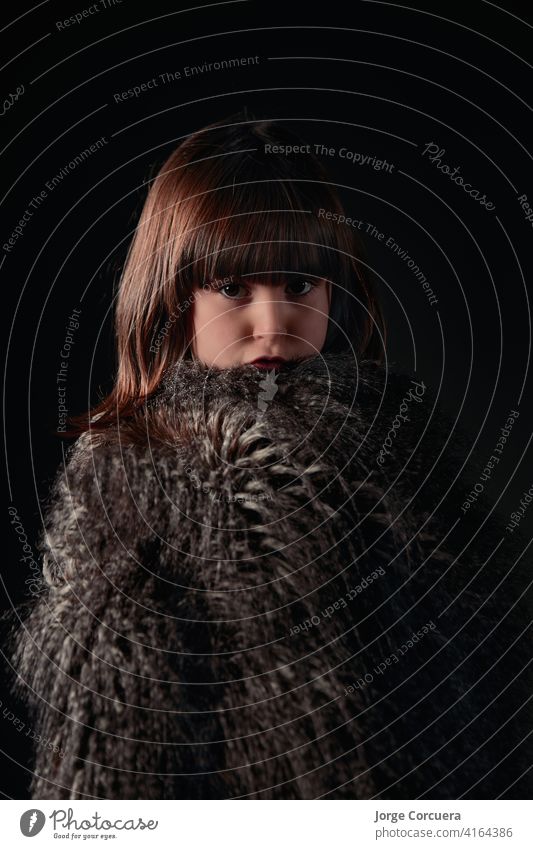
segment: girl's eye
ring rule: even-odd
[[[233,299],[238,299],[238,295],[231,294],[231,290],[237,290],[244,288],[243,284],[235,283],[231,283],[224,286],[219,287],[217,291],[221,292],[225,297]],[[229,292],[226,290],[230,290]]]
[[[292,281],[287,285],[295,287],[303,287],[301,286],[309,287],[303,291],[299,291],[293,292],[293,294],[300,295],[305,295],[309,293],[312,289],[318,285],[316,282],[302,278]]]
[[[288,288],[292,290],[292,294],[300,296],[309,294],[312,289],[318,285],[316,282],[302,278],[291,281],[288,284]],[[243,284],[235,283],[231,283],[218,288],[218,292],[222,293],[226,297],[232,299],[239,299],[238,290],[246,288]],[[302,292],[302,287],[306,288]]]

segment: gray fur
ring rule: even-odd
[[[411,376],[393,374],[370,360],[356,363],[349,354],[332,354],[297,364],[260,387],[266,375],[247,365],[219,371],[191,362],[178,362],[137,423],[92,440],[86,435],[76,442],[55,482],[41,547],[47,588],[14,637],[12,657],[18,685],[39,733],[62,749],[65,757],[36,746],[32,798],[407,798],[528,798],[532,788],[531,765],[532,690],[531,657],[531,558],[528,552],[515,564],[523,545],[518,534],[511,537],[494,514],[474,536],[492,506],[480,503],[457,522],[469,475],[479,473],[475,460],[445,496],[467,453],[467,441],[453,435],[436,466],[432,467],[452,430],[429,389],[397,428],[390,454],[381,467],[375,460],[411,383]],[[397,652],[413,633],[430,621],[436,626],[400,657]],[[352,589],[381,569],[365,589]],[[483,565],[503,536],[498,552]]]

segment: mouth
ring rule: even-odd
[[[260,357],[249,363],[260,369],[270,370],[274,369],[278,370],[282,368],[287,361],[282,357]]]

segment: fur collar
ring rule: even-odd
[[[528,656],[526,604],[517,600],[528,576],[523,563],[508,571],[509,547],[493,551],[500,529],[495,523],[477,538],[469,516],[457,524],[458,492],[449,492],[461,448],[445,441],[450,432],[429,390],[407,375],[394,375],[372,361],[355,362],[349,355],[331,355],[300,363],[275,379],[247,365],[217,372],[192,361],[175,364],[158,392],[134,422],[95,440],[79,440],[54,486],[42,546],[47,591],[38,601],[17,637],[13,660],[36,727],[66,752],[62,758],[37,747],[32,798],[489,798],[501,794],[518,798],[531,788],[525,767],[531,753],[519,748],[512,761],[493,769],[509,747],[509,730],[484,746],[516,708],[512,740],[518,744],[531,724],[531,710],[522,707],[532,676],[508,687]],[[513,651],[504,664],[490,665],[514,639]],[[489,594],[500,579],[504,581],[495,599]]]

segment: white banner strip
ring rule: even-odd
[[[90,801],[39,801],[33,808],[29,800],[5,800],[3,804],[2,846],[28,846],[28,838],[36,837],[35,846],[60,845],[68,841],[80,844],[166,848],[207,849],[286,849],[322,849],[326,847],[364,849],[370,846],[433,849],[456,846],[483,846],[504,849],[533,849],[533,830],[529,817],[531,802],[518,800],[426,801],[288,801],[231,800],[209,801],[96,800]]]

